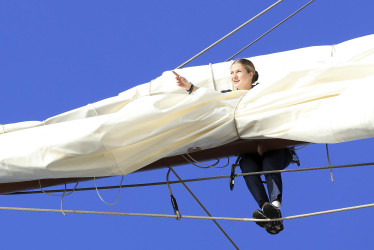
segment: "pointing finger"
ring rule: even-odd
[[[171,71],[178,77],[179,77],[181,76],[174,71]]]

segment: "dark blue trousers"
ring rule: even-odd
[[[271,151],[264,153],[261,157],[258,153],[252,154],[246,154],[242,155],[239,163],[241,169],[243,173],[257,172],[261,171],[282,170],[286,168],[291,162],[292,158],[291,152],[287,148],[285,149]],[[268,192],[268,196],[260,175],[252,175],[244,176],[245,181],[249,190],[260,207],[262,206],[264,202],[271,202],[278,198],[280,202],[282,198],[282,182],[281,173],[275,174],[266,174],[265,177]]]

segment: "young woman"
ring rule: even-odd
[[[267,186],[268,194],[267,194],[263,183],[259,175],[248,175],[244,177],[247,186],[260,208],[253,212],[253,218],[257,219],[278,218],[282,217],[280,210],[282,199],[282,184],[281,173],[276,174],[266,174],[265,177]],[[243,173],[263,171],[280,170],[284,169],[291,163],[292,155],[289,149],[284,149],[265,152],[261,146],[258,146],[258,153],[244,154],[240,156],[239,164]],[[237,59],[231,66],[231,79],[234,89],[241,90],[250,90],[256,85],[259,75],[255,68],[254,64],[250,61],[246,59]],[[256,224],[266,229],[269,234],[276,234],[283,230],[284,226],[282,221],[277,221],[273,222],[256,222]],[[177,85],[180,87],[186,89],[189,94],[199,89],[185,78],[172,71],[176,75]],[[231,91],[232,90],[223,90],[222,93]]]

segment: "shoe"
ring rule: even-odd
[[[264,215],[268,218],[273,219],[282,218],[281,211],[276,207],[270,203],[268,202],[267,202],[263,205],[263,209]],[[275,234],[278,233],[284,229],[283,221],[273,221],[271,224],[273,225],[270,227],[271,231],[275,233]]]
[[[266,230],[269,234],[273,234],[274,235],[279,233],[281,231],[276,230],[272,224],[270,228],[266,228]]]
[[[266,229],[266,231],[270,234],[277,234],[281,231],[279,231],[274,227],[274,222],[260,222],[256,221],[255,223],[261,227]],[[256,219],[269,219],[264,213],[263,211],[259,210],[255,210],[253,213],[253,218]]]
[[[263,212],[264,211],[259,210],[255,210],[253,213],[253,218],[256,219],[268,219]],[[260,221],[262,222],[255,221],[256,224],[261,227],[264,228],[270,227],[271,222],[267,222],[263,221],[265,222]]]

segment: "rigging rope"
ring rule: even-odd
[[[198,216],[182,215],[181,214],[181,218],[188,219],[200,219],[215,220],[238,221],[248,222],[251,221],[259,221],[257,222],[269,221],[290,220],[294,219],[314,216],[327,214],[347,211],[361,209],[365,208],[374,207],[374,203],[369,204],[361,205],[337,209],[328,210],[317,212],[297,215],[284,217],[275,219],[260,219],[246,218],[224,217]],[[65,213],[85,214],[108,215],[136,216],[153,217],[176,218],[176,215],[160,214],[135,213],[116,212],[96,211],[73,210],[64,210]],[[0,207],[0,210],[17,211],[43,212],[51,212],[60,213],[61,211],[57,209],[30,208],[12,207]]]
[[[341,168],[345,168],[365,166],[370,166],[374,165],[374,162],[367,163],[350,164],[330,166],[316,167],[305,168],[289,169],[279,170],[265,171],[237,174],[235,176],[257,175],[268,174],[278,173],[293,172],[299,172],[317,170],[336,169]],[[222,175],[220,176],[213,176],[209,177],[197,178],[183,180],[183,182],[193,182],[211,180],[227,178],[230,178],[230,175]],[[163,185],[167,185],[167,182],[154,182],[152,183],[134,184],[122,185],[122,188],[142,187],[149,186]],[[25,192],[16,192],[8,194],[2,194],[5,195],[12,195],[33,194],[37,194],[42,192],[40,191],[29,191]],[[100,189],[112,189],[119,188],[119,186],[105,186],[96,188]],[[75,189],[75,191],[85,191],[94,190],[96,189],[91,187],[89,188],[83,188]],[[56,190],[48,190],[49,193],[56,192],[60,192],[64,191],[60,189]],[[180,181],[171,181],[168,183],[172,184],[181,183]],[[67,191],[71,191],[71,189],[67,189]]]
[[[169,191],[171,199],[172,207],[173,205],[174,212],[177,217],[177,218],[175,219],[180,220],[181,216],[178,208],[177,202],[174,196],[173,195],[169,182],[169,177],[171,170],[171,169],[170,167],[167,173],[166,180],[167,178],[167,184]]]
[[[93,211],[71,210],[63,210],[63,198],[73,193],[78,185],[78,182],[73,189],[70,189],[70,193],[66,194],[67,186],[65,182],[65,188],[62,195],[55,195],[47,193],[43,190],[40,180],[38,179],[41,192],[48,195],[61,197],[61,210],[53,209],[23,208],[11,207],[0,207],[0,210],[21,211],[50,212],[61,212],[65,215],[65,213],[90,214],[117,215],[135,216],[162,217],[177,218],[178,220],[182,218],[191,219],[209,219],[214,221],[214,222],[221,230],[234,246],[237,249],[239,249],[231,239],[215,220],[247,221],[271,221],[288,220],[332,213],[340,212],[370,207],[374,207],[374,203],[370,204],[323,211],[292,216],[275,219],[259,219],[243,218],[221,217],[213,217],[186,185],[185,182],[219,179],[215,177],[201,178],[196,179],[182,180],[172,168],[169,168],[167,176],[167,183],[170,193],[172,194],[169,183],[182,183],[199,204],[209,216],[195,216],[181,215],[149,214],[133,213],[111,212]],[[280,0],[275,3],[225,36],[178,67],[178,69],[184,66],[216,45],[242,28],[284,0]],[[252,45],[266,35],[300,11],[313,2],[315,0],[312,0],[279,23],[244,48],[228,59],[226,61],[230,60]],[[290,170],[280,170],[255,172],[235,175],[239,176],[265,174],[287,172],[305,171],[326,169],[326,167],[315,168],[309,168]],[[359,166],[366,166],[363,164],[356,164],[331,166],[328,147],[328,144],[326,144],[327,157],[328,159],[332,182],[334,182],[332,168],[352,167]],[[98,188],[96,184],[96,178],[94,177],[95,188],[100,199],[105,203],[109,205],[113,205],[117,203],[119,199],[124,177],[123,176],[119,186],[119,191],[117,199],[114,203],[108,203],[100,196],[98,189],[105,189],[103,188]],[[169,182],[169,177],[170,169],[180,181]],[[192,162],[183,155],[182,156],[190,163],[198,167],[201,167],[194,164],[199,162],[187,154],[194,162]],[[212,165],[205,165],[209,167],[214,167],[219,161]],[[216,176],[220,178],[228,178],[231,176]],[[2,125],[2,134],[4,134],[4,125]],[[374,163],[368,163],[367,165],[374,165]],[[56,190],[51,190],[48,192],[56,192]],[[128,187],[135,185],[126,185]],[[228,159],[228,163],[225,167],[230,163]]]
[[[267,8],[249,20],[223,37],[200,52],[196,55],[191,58],[176,68],[177,69],[179,69],[183,67],[193,60],[215,46],[219,43],[239,30],[251,22],[277,5],[283,1],[284,0],[280,0],[278,1]]]
[[[41,180],[39,179],[38,181],[41,192],[47,195],[57,197],[61,197],[61,205],[60,212],[65,216],[67,215],[64,213],[63,206],[63,201],[64,197],[69,195],[73,193],[78,185],[79,183],[77,182],[75,186],[70,192],[66,194],[67,189],[67,185],[68,184],[64,183],[65,189],[64,187],[63,194],[61,195],[50,194],[46,192],[45,192],[41,184]]]
[[[209,165],[202,162],[200,162],[195,159],[188,153],[185,154],[191,159],[189,159],[184,155],[181,156],[189,163],[197,167],[202,168],[224,168],[229,165],[229,157],[227,157],[228,160],[226,165],[222,166],[216,166],[220,161],[220,159],[217,159],[217,162],[213,164]],[[204,165],[202,166],[196,165],[198,164]]]
[[[327,157],[330,168],[331,181],[334,182],[333,174],[331,166],[330,158],[329,153],[328,144],[326,144],[326,149]]]
[[[306,145],[298,147],[299,148],[295,148],[295,150],[299,150],[307,147],[313,144],[311,143],[307,143]]]
[[[98,190],[98,188],[96,184],[96,179],[94,176],[94,182],[96,191],[98,195],[102,202],[103,202],[108,205],[115,205],[119,200],[120,195],[122,187],[122,183],[124,179],[124,178],[123,174],[122,177],[119,187],[118,195],[116,200],[112,203],[109,203],[104,200],[100,194]]]
[[[306,7],[313,2],[315,1],[313,0],[310,1],[299,9],[286,18],[284,19],[276,25],[274,26],[266,32],[249,44],[242,49],[226,60],[226,62],[231,60],[233,58],[238,55],[252,45],[265,36],[279,26],[295,15]]]
[[[212,216],[209,212],[205,207],[194,194],[188,187],[175,171],[170,166],[169,171],[171,170],[173,173],[179,180],[187,190],[193,197],[203,209],[209,217],[213,217]],[[218,223],[215,219],[212,219],[212,220],[221,231],[232,244],[236,249],[240,249],[237,246],[229,236]],[[178,220],[183,217],[180,214],[179,217],[177,217]],[[171,189],[169,189],[170,191],[171,193]]]

